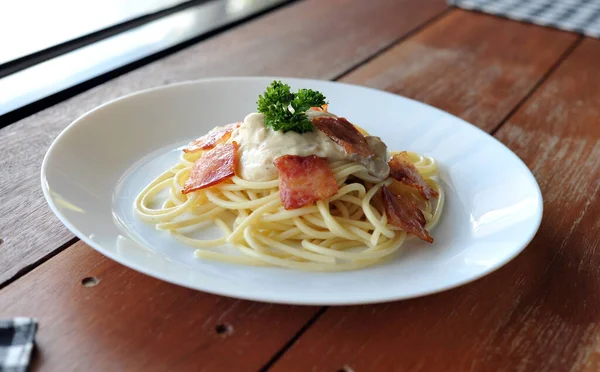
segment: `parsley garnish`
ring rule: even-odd
[[[279,81],[274,81],[266,89],[263,95],[259,95],[257,103],[259,112],[265,115],[265,124],[275,130],[282,130],[283,132],[292,131],[300,133],[310,132],[314,129],[312,123],[305,112],[312,107],[320,107],[327,103],[324,95],[320,92],[308,89],[300,89],[295,93],[290,92],[290,86]]]

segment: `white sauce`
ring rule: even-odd
[[[278,178],[278,172],[272,161],[283,155],[292,155],[305,156],[314,155],[327,158],[331,162],[347,159],[359,162],[365,166],[371,175],[381,180],[385,179],[389,174],[387,147],[378,137],[368,136],[366,138],[369,145],[375,153],[375,156],[368,158],[354,155],[349,156],[344,149],[319,130],[302,134],[291,131],[286,132],[274,130],[265,126],[264,115],[257,113],[247,115],[241,126],[234,130],[228,142],[236,141],[239,145],[240,159],[238,170],[239,174],[243,179],[254,181],[263,181],[272,180]],[[335,116],[329,113],[316,111],[310,111],[306,113],[311,117],[323,115]]]
[[[366,141],[373,152],[374,152],[375,156],[371,158],[367,158],[363,156],[358,156],[358,159],[353,159],[358,161],[367,168],[369,174],[379,179],[380,181],[385,179],[389,176],[390,170],[388,163],[389,159],[387,149],[387,145],[382,141],[380,137],[374,136],[365,136]],[[351,156],[352,159],[355,156]]]

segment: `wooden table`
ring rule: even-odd
[[[0,317],[33,316],[40,320],[33,370],[64,371],[68,370],[317,371],[575,370],[600,371],[600,41],[575,34],[451,8],[442,0],[327,0],[305,0],[288,5],[107,82],[0,130]],[[453,290],[417,299],[370,306],[332,307],[306,307],[275,305],[226,298],[186,289],[145,276],[103,257],[78,240],[54,217],[43,199],[39,183],[40,163],[52,139],[76,117],[102,103],[127,93],[172,82],[216,76],[265,74],[336,80],[378,88],[422,101],[458,116],[482,128],[512,149],[531,168],[541,187],[545,203],[542,226],[532,243],[513,261],[487,277]]]

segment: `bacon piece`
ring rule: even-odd
[[[375,155],[373,151],[368,144],[364,136],[349,122],[344,118],[323,116],[313,117],[312,121],[314,125],[332,140],[344,148],[347,154],[358,154],[367,157]]]
[[[310,110],[326,112],[328,111],[328,104],[323,104],[322,106],[318,107],[311,107]]]
[[[438,192],[429,185],[423,178],[409,158],[408,153],[405,151],[393,156],[388,163],[390,170],[390,176],[396,180],[408,186],[416,188],[424,199],[428,200],[434,197],[438,197]]]
[[[338,186],[332,171],[329,166],[327,159],[312,155],[303,157],[295,155],[285,155],[275,159],[274,164],[277,168],[279,172],[280,182],[280,193],[281,199],[286,210],[295,209],[311,204],[317,201],[326,199],[336,194],[338,190]]]
[[[242,123],[238,122],[219,127],[213,128],[210,132],[203,136],[193,141],[182,150],[187,153],[191,153],[196,152],[202,150],[207,150],[215,147],[219,143],[226,141],[230,138],[232,131],[239,127]]]
[[[222,144],[217,146],[203,154],[195,163],[190,172],[190,175],[184,186],[182,193],[185,194],[215,185],[231,177],[235,174],[235,167],[237,152],[239,147],[236,141],[228,144]]]
[[[391,192],[387,186],[382,186],[382,197],[386,214],[389,222],[393,225],[402,229],[408,233],[412,233],[419,238],[432,244],[434,240],[424,228],[426,223],[423,213],[412,200],[401,194],[395,194]]]

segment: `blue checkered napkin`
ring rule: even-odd
[[[574,32],[593,37],[600,37],[600,0],[449,0],[450,4],[466,9],[484,12],[517,20]]]
[[[6,320],[0,320],[0,372],[25,372],[27,369],[34,343],[34,339],[37,328],[37,320],[29,318],[20,317]]]

